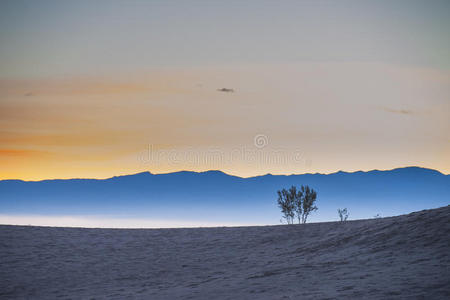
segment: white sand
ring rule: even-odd
[[[66,298],[124,299],[128,298],[147,299],[342,299],[347,298],[370,299],[450,299],[450,205],[443,208],[419,212],[399,217],[336,223],[229,228],[165,229],[92,229],[0,226],[0,299],[43,299]]]

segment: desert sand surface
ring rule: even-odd
[[[0,226],[0,299],[255,299],[450,299],[450,206],[396,217],[355,221],[273,226],[169,229],[95,229],[16,226]]]

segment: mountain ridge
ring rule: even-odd
[[[278,222],[281,216],[277,204],[277,190],[295,185],[308,185],[318,192],[318,212],[311,216],[312,221],[324,221],[336,218],[336,209],[345,207],[349,209],[351,218],[369,218],[378,213],[385,217],[448,205],[450,200],[450,177],[432,169],[413,167],[408,167],[384,171],[375,170],[367,172],[339,172],[327,174],[264,175],[246,178],[230,175],[220,171],[193,172],[189,171],[161,174],[143,172],[132,175],[117,176],[106,179],[53,179],[40,181],[0,180],[0,214],[81,215],[118,215],[127,217],[201,220],[227,223],[240,222],[250,219],[253,223],[266,224]]]
[[[149,171],[145,171],[136,173],[120,175],[116,175],[111,177],[101,178],[58,178],[48,179],[34,180],[12,179],[4,179],[0,180],[0,182],[7,181],[33,182],[75,180],[108,180],[117,178],[121,178],[131,176],[152,176],[184,174],[211,174],[218,173],[229,176],[243,179],[247,179],[263,177],[268,176],[284,176],[288,177],[290,176],[313,175],[323,175],[348,174],[363,174],[383,172],[397,171],[410,170],[422,171],[432,173],[436,173],[440,175],[446,176],[450,176],[450,174],[445,174],[435,169],[428,168],[416,166],[407,166],[384,170],[374,169],[366,171],[361,170],[355,171],[346,171],[340,170],[335,172],[327,173],[322,173],[318,172],[314,173],[303,173],[281,174],[273,174],[269,173],[255,176],[246,177],[230,174],[220,170],[214,170],[214,169],[203,171],[195,171],[183,170],[165,173],[153,173]]]

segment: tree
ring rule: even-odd
[[[296,215],[297,215],[299,225],[301,222],[301,217],[303,212],[302,205],[303,197],[303,193],[300,189],[297,193],[297,190],[295,186],[292,186],[291,189],[291,194],[294,198],[294,210]]]
[[[346,221],[349,215],[348,210],[347,212],[347,208],[343,208],[345,209],[338,209],[338,212],[340,219],[341,222]]]
[[[280,208],[283,214],[283,216],[286,220],[288,224],[293,224],[293,220],[295,215],[295,197],[293,197],[295,187],[294,186],[289,190],[284,189],[277,191],[278,195],[278,205]]]
[[[316,191],[311,188],[308,186],[303,186],[302,184],[301,189],[302,195],[302,206],[303,210],[301,219],[303,224],[307,222],[307,218],[311,212],[315,211],[318,209],[315,205],[315,200],[316,202],[317,195]]]
[[[293,224],[293,221],[296,215],[299,223],[306,223],[308,217],[311,212],[317,210],[315,203],[317,197],[317,193],[312,189],[307,186],[303,186],[298,190],[294,185],[288,190],[284,189],[277,191],[278,195],[278,205],[280,208],[282,213],[288,224]]]

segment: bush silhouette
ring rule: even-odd
[[[304,186],[302,185],[298,191],[294,185],[288,190],[284,189],[277,191],[278,195],[278,201],[277,201],[282,213],[288,224],[292,224],[296,215],[299,223],[306,223],[307,219],[311,212],[312,212],[318,209],[315,205],[315,202],[317,198],[317,192],[308,186]]]
[[[280,208],[284,218],[285,218],[288,224],[293,224],[293,220],[295,215],[295,209],[296,189],[293,185],[289,190],[284,189],[277,191],[278,195],[278,205]]]
[[[338,214],[340,218],[340,220],[341,222],[346,221],[349,215],[348,210],[347,212],[347,208],[343,208],[345,209],[338,209]]]

